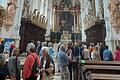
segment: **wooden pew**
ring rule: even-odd
[[[95,79],[102,80],[120,80],[120,62],[116,61],[91,61],[88,60],[84,61],[83,65],[84,63],[84,69],[85,67],[87,71],[91,71],[93,79],[97,80]]]

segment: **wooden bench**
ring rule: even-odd
[[[95,79],[102,80],[120,80],[120,62],[116,61],[92,61],[86,60],[84,64],[84,68],[85,67],[87,71],[91,71],[93,79],[94,79],[97,80]]]
[[[120,80],[120,75],[108,74],[92,74],[92,78],[94,79],[105,80]]]

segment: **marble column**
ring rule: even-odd
[[[48,12],[47,14],[48,10],[48,0],[46,0],[45,5],[45,15],[47,19],[48,15],[47,17]]]
[[[56,27],[58,32],[60,30],[59,25],[59,16],[60,18],[59,13],[58,11],[56,14]]]
[[[76,14],[74,13],[73,12],[74,16],[74,26],[73,29],[75,33],[76,31]]]
[[[44,0],[41,0],[41,4],[40,11],[42,15],[44,11],[43,7],[44,9]]]
[[[53,21],[52,28],[53,33],[55,30],[55,17],[56,19],[55,14],[55,7],[53,7],[53,11],[51,12],[53,12],[52,17]]]
[[[80,31],[79,28],[80,30],[79,26],[80,28],[79,23],[79,17],[80,13],[77,13],[77,33],[81,32]]]
[[[33,13],[32,9],[33,11],[33,7],[32,3],[33,5],[33,0],[29,0],[30,2],[30,15],[32,15],[32,11]]]
[[[52,2],[53,1],[48,0],[47,13],[47,17],[48,21],[46,29],[47,30],[45,36],[50,36],[51,24],[50,20],[51,22],[52,20],[51,18],[52,14],[52,7],[51,9],[52,5],[51,6]],[[51,39],[49,38],[48,38],[49,40]]]
[[[43,0],[43,11],[42,9],[43,13],[44,17],[45,15],[46,9],[45,11],[46,5],[46,0]]]
[[[37,7],[38,11],[39,12],[40,12],[41,4],[41,0],[38,0],[38,9]]]
[[[105,39],[106,45],[108,45],[110,50],[113,51],[114,51],[113,38],[113,32],[112,27],[110,23],[110,18],[109,20],[110,13],[108,7],[109,0],[104,0],[104,5],[103,3],[104,9],[104,17],[106,30],[106,38]]]
[[[16,41],[15,44],[16,42],[16,47],[19,47],[19,43],[20,39],[19,33],[21,22],[22,13],[24,2],[24,0],[17,0],[17,7],[15,16],[14,23],[12,31],[13,35],[13,39],[14,37]]]

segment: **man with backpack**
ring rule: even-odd
[[[40,60],[39,56],[36,54],[36,50],[35,46],[32,46],[30,49],[30,54],[28,55],[24,64],[23,71],[23,80],[37,80],[37,78],[39,74]]]

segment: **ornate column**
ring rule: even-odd
[[[55,7],[53,7],[52,13],[53,11],[52,16],[53,23],[52,26],[52,30],[54,33],[55,29],[55,17],[56,19],[55,14],[55,10],[56,12]]]
[[[80,13],[78,11],[77,13],[77,33],[81,32],[80,31],[80,30],[79,26],[80,28],[79,21],[80,23],[79,19],[80,15],[79,17]]]
[[[21,22],[22,13],[24,2],[24,0],[17,0],[17,5],[18,9],[17,7],[16,12],[14,22],[13,29],[12,30],[13,36],[16,40],[16,42],[15,42],[17,47],[19,47],[19,43],[20,39],[19,33]]]
[[[56,17],[56,28],[58,32],[60,30],[59,23],[59,12],[57,10]]]
[[[79,15],[81,14],[77,13],[77,33],[81,32],[80,31],[79,28],[80,30],[79,26],[80,28],[79,21]]]
[[[103,4],[103,0],[98,0],[98,4],[99,6],[98,5],[99,9],[98,12],[99,10],[99,16],[100,20],[103,20],[104,18],[104,11]]]
[[[74,17],[74,26],[73,29],[75,33],[76,30],[76,18],[75,9],[73,13]]]

